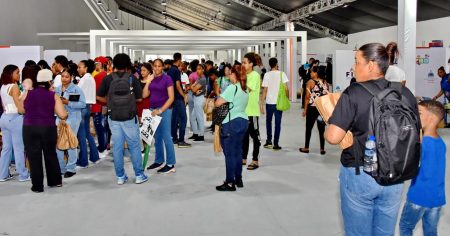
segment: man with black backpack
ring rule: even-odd
[[[347,131],[352,131],[354,143],[351,147],[343,150],[341,157],[341,166],[339,179],[340,185],[341,207],[344,225],[345,235],[394,235],[395,228],[402,195],[403,181],[413,178],[417,175],[420,158],[420,141],[419,136],[420,122],[416,99],[410,91],[398,83],[390,83],[384,77],[389,65],[389,60],[386,48],[381,43],[364,44],[356,53],[354,69],[357,82],[350,85],[342,94],[329,121],[329,126],[325,134],[326,140],[331,144],[337,144],[342,141]],[[373,157],[370,162],[366,161],[369,156]]]
[[[129,180],[124,169],[124,148],[125,140],[131,154],[131,158],[136,178],[135,183],[140,184],[145,182],[149,179],[144,173],[143,165],[140,147],[140,140],[139,123],[137,117],[136,101],[142,101],[142,91],[140,83],[129,71],[131,68],[131,62],[130,57],[126,54],[121,53],[114,56],[113,63],[115,71],[109,75],[103,80],[97,93],[97,100],[101,102],[107,103],[108,109],[108,120],[112,134],[114,166],[117,178],[117,182],[120,186]]]

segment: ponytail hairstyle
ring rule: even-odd
[[[377,63],[382,73],[385,74],[389,66],[389,55],[387,49],[382,44],[378,43],[370,43],[362,46],[358,49],[362,54],[362,55],[367,62],[372,61]]]
[[[231,69],[231,73],[236,75],[237,82],[240,84],[242,90],[245,92],[247,91],[247,85],[246,72],[242,73],[234,67]]]
[[[387,44],[386,49],[387,52],[389,57],[389,64],[392,65],[397,63],[397,59],[399,55],[399,53],[397,43],[393,42],[391,42]]]

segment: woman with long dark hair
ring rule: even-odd
[[[15,163],[17,171],[19,174],[19,182],[29,181],[30,177],[25,165],[24,147],[22,135],[23,116],[24,112],[23,104],[20,101],[20,90],[17,84],[20,80],[20,73],[19,68],[15,65],[9,65],[5,66],[1,75],[1,97],[3,108],[3,113],[0,119],[0,126],[2,133],[2,139],[3,145],[0,158],[0,182],[4,182],[13,178],[9,171],[9,167],[14,150]]]
[[[320,154],[322,155],[326,154],[324,147],[325,145],[324,133],[325,129],[325,124],[320,115],[315,103],[315,99],[324,95],[328,94],[329,88],[329,84],[324,80],[326,73],[325,68],[320,69],[319,66],[312,67],[310,72],[311,78],[307,83],[306,88],[304,109],[303,112],[303,117],[306,117],[305,142],[305,146],[298,151],[305,153],[309,153],[309,147],[312,129],[317,121],[318,132],[319,130],[320,146]]]
[[[247,92],[246,75],[241,76],[240,72],[233,68],[229,76],[231,83],[215,102],[216,107],[229,103],[230,110],[228,116],[223,120],[220,135],[222,148],[225,156],[226,172],[226,178],[223,184],[216,187],[216,190],[221,191],[235,191],[237,186],[243,188],[242,173],[242,163],[243,139],[248,127],[248,117],[246,114],[245,110],[247,106],[249,94]]]

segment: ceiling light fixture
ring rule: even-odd
[[[107,9],[106,10],[107,13],[111,13],[112,12],[109,8]]]
[[[220,9],[218,12],[218,15],[221,15],[222,13],[222,11]]]
[[[229,6],[231,5],[231,2],[229,1],[225,4]]]
[[[168,11],[164,10],[163,9],[162,14],[167,14],[167,12]]]
[[[343,8],[347,8],[348,6],[349,5],[345,4],[344,3]]]
[[[162,0],[161,5],[166,6],[167,4],[168,3],[164,0]]]
[[[117,21],[119,20],[117,16],[115,16],[114,20]]]
[[[98,0],[97,3],[97,5],[103,5],[103,2],[100,0]]]

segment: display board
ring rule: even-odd
[[[353,69],[354,63],[355,51],[351,50],[336,50],[333,57],[333,92],[338,92],[343,91],[350,85],[350,81],[354,75]]]
[[[0,65],[1,71],[7,64],[12,64],[18,66],[21,70],[24,66],[25,62],[28,60],[33,60],[37,63],[43,56],[43,46],[6,46],[4,47],[0,47]]]
[[[438,76],[437,71],[439,67],[447,65],[448,58],[446,58],[446,48],[432,48],[417,48],[416,53],[416,76],[415,87],[416,96],[427,97],[431,98],[435,96],[440,90],[440,84],[441,78]],[[438,100],[443,102],[443,96]]]

